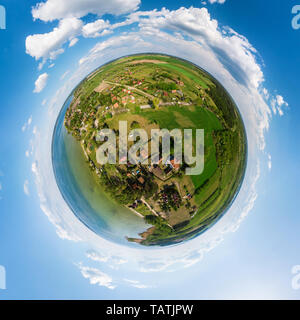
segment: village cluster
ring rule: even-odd
[[[98,182],[112,199],[133,212],[154,227],[140,234],[141,238],[127,240],[149,245],[162,242],[172,238],[176,241],[189,230],[191,235],[206,228],[213,222],[234,193],[229,190],[238,186],[231,176],[241,172],[242,166],[229,166],[233,161],[233,154],[239,155],[242,150],[239,144],[243,138],[242,129],[234,104],[224,89],[206,73],[188,62],[165,56],[142,55],[134,57],[125,57],[100,68],[86,78],[75,90],[73,99],[65,114],[64,124],[68,132],[77,139],[81,146],[85,157],[96,177]],[[177,136],[171,135],[169,155],[165,157],[163,141],[155,142],[151,133],[156,130],[161,131],[166,130],[170,131],[179,130],[183,141],[182,148],[177,148]],[[122,155],[123,146],[120,141],[124,134],[119,124],[126,121],[129,132],[126,153]],[[100,161],[102,154],[109,159],[110,147],[115,151],[114,161]],[[138,131],[144,131],[147,135],[146,140],[133,134]],[[148,144],[148,149],[137,148],[136,152],[130,153],[139,144]],[[191,141],[186,143],[186,131],[190,131]],[[106,130],[112,132],[115,139],[110,140],[110,136],[105,134]],[[152,162],[154,144],[157,161]],[[177,149],[181,149],[182,158],[178,159]],[[133,153],[138,161],[131,161]],[[190,155],[197,160],[189,161]],[[197,173],[187,173],[196,170]]]

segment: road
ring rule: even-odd
[[[142,95],[143,95],[152,100],[156,97],[145,92],[141,90],[134,87],[133,87],[126,85],[112,82],[108,81],[105,81],[105,83],[113,85],[120,86],[127,88],[129,90],[135,91],[141,94]]]

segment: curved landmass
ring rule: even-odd
[[[189,239],[203,232],[217,221],[225,213],[239,190],[245,172],[247,148],[245,131],[241,117],[233,101],[221,84],[205,71],[186,61],[165,55],[142,54],[122,58],[101,67],[85,79],[75,90],[73,100],[66,113],[64,123],[69,133],[73,135],[81,145],[88,164],[100,183],[112,198],[128,208],[152,227],[140,234],[140,238],[129,238],[127,240],[145,245],[169,245]],[[205,129],[205,164],[203,174],[196,176],[185,176],[186,163],[177,166],[172,157],[172,147],[169,161],[155,165],[109,164],[101,165],[97,162],[96,151],[101,144],[98,135],[99,130],[103,128],[111,128],[118,134],[118,125],[121,120],[127,120],[129,128],[144,128],[150,136],[151,130],[157,128],[201,129]]]

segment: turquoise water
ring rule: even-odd
[[[133,246],[138,246],[137,244],[128,242],[126,237],[138,238],[138,233],[145,231],[148,226],[142,219],[126,208],[116,203],[105,194],[102,188],[97,181],[97,177],[90,169],[87,163],[79,142],[74,139],[72,135],[68,134],[64,126],[64,119],[65,113],[72,100],[73,96],[70,96],[63,107],[58,117],[53,135],[52,148],[52,159],[53,167],[57,183],[63,197],[77,218],[91,230],[106,239],[122,244]]]

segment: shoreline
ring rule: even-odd
[[[125,207],[127,208],[133,212],[138,216],[143,219],[144,219],[144,216],[132,208],[131,208],[128,206]]]

